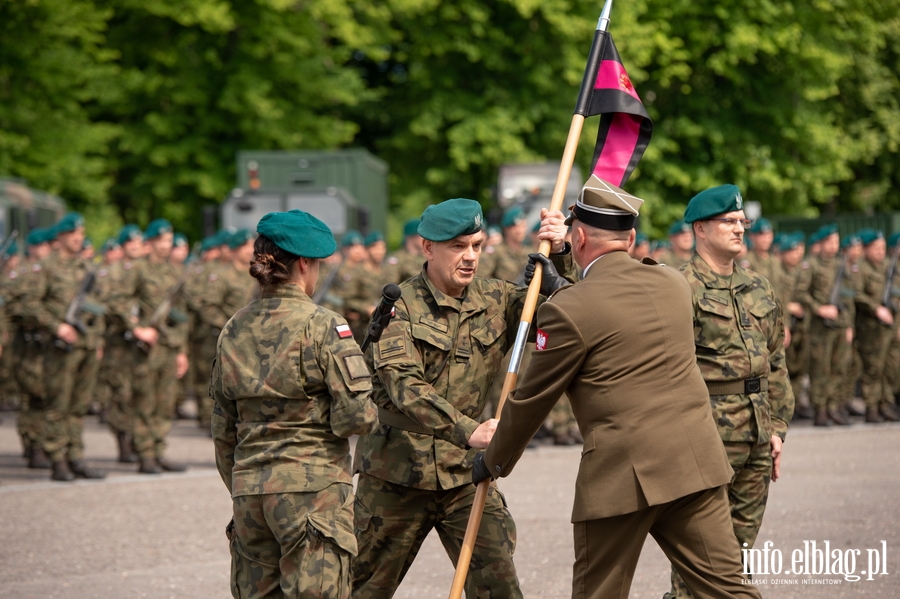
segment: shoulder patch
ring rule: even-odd
[[[810,265],[808,261],[803,261],[801,264],[801,268],[805,270],[809,269],[810,267]]]
[[[387,263],[391,265],[395,265],[399,263],[399,259],[394,256],[390,256],[392,257],[388,258]]]
[[[41,265],[36,263],[36,264],[33,265],[31,269],[34,272],[38,272],[42,270],[42,269]]]
[[[218,279],[218,275],[214,273],[212,273],[208,276],[208,280],[211,282],[213,282],[217,280]]]
[[[335,330],[339,337],[339,338],[343,339],[352,337],[352,332],[350,328],[347,324],[342,324],[335,327]]]
[[[853,264],[851,267],[851,272],[855,272],[854,273],[859,271],[859,267],[858,264]]]
[[[364,358],[361,354],[352,354],[354,355],[344,356],[343,359],[349,375],[352,380],[370,377],[370,372]]]
[[[125,270],[129,270],[133,267],[133,263],[129,262],[125,262],[127,263],[124,263],[123,267]]]
[[[535,347],[536,351],[541,351],[546,349],[549,338],[548,334],[542,330],[538,328],[536,335],[536,345]]]

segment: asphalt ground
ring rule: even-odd
[[[230,560],[223,530],[232,510],[229,496],[215,469],[211,440],[190,421],[177,421],[170,438],[169,458],[186,462],[191,468],[184,474],[140,475],[132,465],[117,464],[113,436],[93,417],[87,418],[85,438],[88,463],[110,473],[105,481],[50,482],[48,471],[27,470],[20,455],[14,413],[4,412],[0,434],[0,598],[228,598]],[[900,597],[900,501],[900,424],[885,424],[815,429],[806,420],[793,427],[785,444],[782,480],[772,486],[767,514],[756,548],[772,543],[767,561],[773,570],[782,556],[781,574],[757,575],[763,596],[785,598]],[[525,597],[569,598],[573,555],[570,513],[581,448],[543,446],[527,452],[512,475],[500,482],[518,527],[517,567]],[[430,536],[395,597],[406,599],[446,598],[454,571],[435,534]],[[630,597],[659,599],[668,586],[668,563],[652,538],[645,544]],[[854,582],[842,575],[786,574],[804,563],[814,572],[815,564],[803,554],[813,541],[820,551],[827,540],[829,552],[840,551],[840,571],[854,570],[861,580]],[[875,576],[867,575],[870,549],[887,558]]]

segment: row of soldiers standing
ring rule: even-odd
[[[755,221],[749,232],[749,247],[739,260],[741,265],[766,277],[772,284],[789,316],[786,357],[797,404],[794,418],[813,418],[815,426],[848,425],[851,415],[863,416],[868,423],[900,420],[896,397],[900,392],[900,333],[895,316],[900,306],[900,277],[895,276],[900,249],[900,232],[886,240],[882,232],[866,228],[840,238],[837,225],[825,225],[807,238],[802,232],[774,235],[771,223],[763,218]],[[669,229],[669,245],[655,256],[660,262],[678,268],[690,259],[693,242],[690,227],[677,220]],[[644,236],[637,240],[630,253],[637,258],[651,255],[655,249]],[[865,405],[863,410],[851,400],[860,395]],[[809,400],[801,405],[800,398],[806,396]]]
[[[51,480],[70,481],[78,477],[102,478],[105,474],[88,466],[84,459],[83,420],[92,404],[101,403],[111,430],[118,441],[120,463],[140,462],[138,472],[150,474],[184,470],[185,466],[165,458],[165,439],[171,427],[180,378],[193,387],[200,402],[201,426],[209,427],[208,378],[218,332],[234,311],[250,302],[254,284],[247,272],[254,236],[249,232],[221,233],[204,241],[202,259],[186,263],[189,248],[185,236],[174,234],[171,223],[163,219],[153,220],[144,231],[135,225],[127,225],[95,255],[85,240],[83,217],[70,212],[52,227],[30,232],[24,257],[8,247],[0,290],[2,309],[0,340],[4,399],[17,394],[20,408],[18,427],[29,468],[51,468]]]

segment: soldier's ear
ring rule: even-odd
[[[422,248],[424,257],[428,260],[433,259],[434,255],[434,241],[422,238]]]

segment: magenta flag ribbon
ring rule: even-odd
[[[630,80],[616,48],[611,35],[605,35],[606,45],[585,116],[601,115],[601,121],[591,167],[592,173],[604,180],[620,187],[625,183],[640,160],[650,141],[653,125],[649,116]]]

